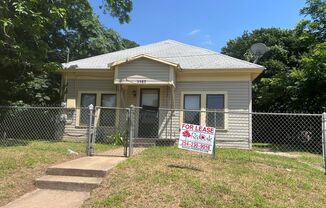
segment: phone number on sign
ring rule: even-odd
[[[195,142],[188,141],[184,140],[182,140],[181,145],[182,147],[195,149],[203,151],[210,151],[211,147],[211,145],[206,144],[202,144]]]

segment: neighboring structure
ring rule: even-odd
[[[223,111],[240,111],[251,112],[251,83],[264,69],[264,67],[248,62],[217,53],[213,51],[185,44],[171,40],[161,42],[78,60],[64,64],[63,81],[67,86],[65,98],[68,109],[92,104],[96,106],[117,107],[141,106],[151,110],[153,114],[147,113],[148,119],[138,119],[136,138],[177,139],[178,127],[181,122],[195,123],[208,126],[212,124],[207,113],[176,111],[172,113],[155,113],[159,108],[170,109],[185,109],[198,110],[215,109]],[[217,114],[219,122],[216,123],[218,145],[229,147],[251,148],[250,127],[251,122],[248,114],[239,115],[223,114]],[[88,117],[82,115],[83,111],[77,111],[75,127],[81,126],[87,122]],[[146,133],[149,129],[155,129],[150,135]],[[115,122],[107,122],[108,126],[113,126]],[[165,131],[173,125],[173,130]],[[171,125],[165,124],[173,119]]]

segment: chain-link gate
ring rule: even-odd
[[[95,107],[95,108],[91,105],[89,108],[89,132],[87,146],[87,155],[96,155],[119,156],[128,156],[129,131],[130,115],[130,110],[127,108]]]

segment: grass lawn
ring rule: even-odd
[[[9,202],[19,196],[35,188],[33,184],[35,178],[44,174],[47,167],[51,164],[53,164],[85,155],[86,148],[85,143],[69,142],[59,142],[37,141],[30,141],[24,145],[10,146],[5,147],[0,145],[0,206]],[[95,149],[98,151],[107,150],[113,146],[97,144]],[[67,150],[68,148],[79,153],[79,155],[69,155]]]
[[[131,158],[125,162],[118,165],[108,176],[102,186],[92,192],[90,199],[84,203],[84,207],[326,207],[326,177],[321,170],[305,163],[309,161],[320,165],[322,161],[321,156],[305,153],[297,157],[289,157],[259,153],[255,151],[224,149],[218,149],[217,160],[212,160],[210,156],[180,150],[175,147],[148,148],[141,155]]]

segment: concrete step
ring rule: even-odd
[[[65,126],[65,131],[72,131],[76,132],[74,131],[79,132],[87,132],[88,130],[88,128],[83,128],[69,127]]]
[[[48,168],[46,173],[49,175],[74,176],[91,177],[104,177],[108,172],[110,170],[118,163],[126,159],[125,157],[113,157],[115,158],[106,157],[104,152],[102,156],[83,157],[70,161],[65,162],[57,165],[52,166]],[[107,152],[115,151],[114,152],[119,150],[111,150]],[[123,152],[122,148],[119,152]]]
[[[87,169],[69,168],[51,167],[47,169],[46,174],[51,175],[67,176],[71,176],[90,177],[104,177],[107,173],[107,171],[106,170],[96,169]]]
[[[90,191],[95,188],[99,186],[102,181],[102,178],[95,177],[91,177],[69,176],[47,175],[46,175],[36,179],[35,184],[37,188],[44,189],[66,190],[71,191]]]
[[[65,136],[78,137],[85,137],[89,134],[86,133],[80,132],[66,132],[65,130],[64,134]]]

